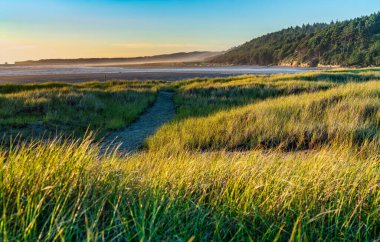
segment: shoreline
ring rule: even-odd
[[[155,67],[143,66],[113,67],[90,67],[78,66],[31,66],[27,67],[23,66],[6,67],[0,68],[0,84],[20,84],[24,83],[61,82],[77,83],[81,82],[92,81],[125,80],[131,80],[144,81],[151,80],[172,81],[196,78],[204,78],[223,77],[243,75],[261,75],[302,73],[317,70],[322,70],[322,68],[306,68],[284,67],[274,66],[270,67],[260,66],[225,66],[203,67],[184,67],[156,66]]]
[[[187,79],[200,78],[227,77],[234,75],[222,74],[197,74],[185,73],[181,74],[175,73],[126,73],[118,74],[100,73],[98,74],[70,74],[48,75],[31,75],[9,76],[0,76],[0,84],[30,84],[37,83],[56,82],[77,83],[93,81],[111,81],[113,80],[118,81],[122,80],[139,81],[161,80],[162,81],[174,81]]]

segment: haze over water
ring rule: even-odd
[[[248,74],[268,74],[291,73],[299,73],[312,70],[313,69],[301,68],[275,67],[246,67],[248,66],[236,67],[182,67],[148,68],[131,68],[109,67],[97,67],[75,66],[77,67],[69,66],[60,67],[54,66],[17,66],[15,67],[8,67],[0,68],[0,76],[12,76],[35,75],[53,75],[76,74],[98,74],[102,73],[106,74],[127,73],[171,73],[174,75],[182,73],[217,74],[229,74],[233,75]]]

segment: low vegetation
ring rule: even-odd
[[[101,136],[110,130],[125,127],[133,121],[154,101],[158,83],[119,82],[99,83],[93,83],[77,84],[69,85],[71,84],[56,83],[25,85],[4,85],[0,86],[0,131],[8,136],[20,133],[24,136],[32,136],[51,135],[51,133],[56,133],[76,136],[81,137],[87,131],[95,131]]]
[[[229,78],[197,79],[172,83],[148,83],[143,87],[133,84],[105,83],[82,84],[86,87],[75,87],[76,91],[100,89],[107,93],[120,88],[129,95],[132,91],[138,93],[136,99],[154,97],[156,90],[176,90],[175,102],[177,111],[176,118],[159,129],[157,133],[148,139],[146,149],[123,157],[116,153],[100,157],[100,147],[90,135],[80,139],[54,138],[48,141],[36,139],[32,141],[15,140],[10,147],[3,145],[0,152],[0,212],[0,241],[36,240],[141,241],[174,240],[183,241],[237,240],[244,241],[375,241],[380,239],[380,168],[379,159],[380,87],[378,69],[373,70],[343,70],[292,75],[246,76]],[[16,95],[27,90],[3,91],[1,95]]]

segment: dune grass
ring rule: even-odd
[[[242,76],[240,77],[204,79],[197,79],[175,83],[174,86],[177,90],[177,94],[175,98],[175,102],[177,107],[177,112],[176,119],[183,119],[196,116],[206,116],[221,110],[228,110],[235,107],[239,107],[265,99],[307,92],[315,92],[321,90],[325,90],[339,85],[338,83],[327,80],[313,82],[306,80],[279,80],[270,76],[269,77],[253,76]]]
[[[344,73],[357,73],[361,74],[370,72],[373,73],[379,74],[380,70],[380,67],[368,67],[366,68],[354,68],[346,69],[348,68],[335,69],[327,71],[327,72]]]
[[[137,100],[148,94],[154,96],[156,89],[176,91],[177,118],[163,127],[147,141],[147,150],[124,156],[113,154],[101,156],[93,136],[75,140],[67,138],[27,142],[22,140],[0,148],[0,212],[0,241],[85,241],[335,241],[375,241],[380,239],[380,165],[379,161],[380,83],[373,78],[367,80],[367,74],[355,73],[358,78],[347,81],[322,72],[295,75],[247,76],[219,79],[196,79],[169,84],[153,83],[143,87],[119,87],[115,84],[86,84],[74,91],[101,90],[113,96],[113,89],[138,92]],[[44,87],[31,90],[7,91],[0,95],[16,95],[26,92],[40,92]],[[63,95],[58,98],[65,100]]]
[[[326,91],[276,98],[237,108],[227,111],[222,111],[207,117],[193,117],[168,124],[161,128],[154,137],[149,140],[149,148],[154,149],[161,149],[169,144],[172,151],[174,146],[179,151],[184,149],[193,150],[246,150],[258,148],[278,148],[286,150],[300,150],[320,147],[326,145],[332,145],[344,143],[354,146],[372,143],[377,150],[379,148],[380,98],[380,82],[372,82],[349,84]]]
[[[254,151],[247,153],[183,153],[169,156],[159,152],[138,154],[122,159],[114,156],[99,158],[97,148],[91,145],[89,139],[77,143],[53,141],[46,145],[40,142],[23,145],[6,153],[2,152],[0,157],[1,167],[0,171],[1,177],[0,204],[2,213],[0,228],[2,241],[26,240],[30,241],[73,240],[104,241],[130,240],[139,241],[166,240],[185,241],[193,239],[200,241],[240,240],[267,241],[290,240],[326,241],[347,240],[367,241],[378,239],[380,231],[380,168],[376,152],[370,157],[364,159],[349,150],[343,149],[339,151],[321,150],[317,152],[285,154],[275,152],[265,153]]]
[[[45,84],[23,85],[0,85],[0,131],[9,135],[14,135],[21,132],[24,136],[34,136],[47,135],[52,132],[63,133],[80,137],[84,134],[87,129],[91,131],[97,131],[100,138],[107,131],[124,127],[136,119],[154,100],[159,82],[149,82],[145,83],[137,82],[111,82],[105,83],[91,82],[93,83],[75,84],[51,83]]]

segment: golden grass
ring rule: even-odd
[[[327,149],[314,152],[283,154],[276,152],[269,153],[256,151],[244,153],[182,153],[169,156],[162,152],[142,153],[122,159],[114,156],[99,158],[97,149],[87,140],[75,143],[52,141],[48,145],[38,142],[22,146],[1,155],[2,166],[0,172],[2,179],[0,196],[2,216],[0,226],[1,240],[89,240],[93,241],[132,240],[146,241],[155,240],[252,240],[370,240],[377,239],[380,231],[379,217],[380,193],[380,167],[376,156],[362,158],[349,150],[332,151]]]
[[[79,140],[59,139],[28,142],[20,141],[0,149],[0,241],[84,241],[255,241],[375,241],[380,239],[380,165],[379,161],[380,85],[379,81],[368,81],[368,76],[356,73],[347,80],[340,76],[311,73],[302,75],[287,75],[264,77],[247,76],[222,79],[199,79],[171,84],[157,84],[156,88],[176,91],[177,118],[165,125],[148,140],[148,150],[125,156],[112,155],[100,156],[97,144],[89,136]],[[111,85],[106,88],[117,89],[116,84],[93,83],[91,89],[99,85]],[[88,96],[86,107],[93,105],[93,97]]]
[[[372,147],[378,147],[379,143],[380,103],[379,97],[380,91],[380,82],[373,81],[371,82],[348,84],[326,91],[289,96],[272,99],[232,109],[228,111],[222,111],[210,116],[190,118],[173,122],[164,126],[149,140],[148,144],[151,149],[158,150],[166,146],[168,150],[180,151],[184,149],[191,150],[243,150],[255,148],[279,148],[287,150],[315,148],[326,145],[338,145],[343,143],[351,146],[372,144]]]

